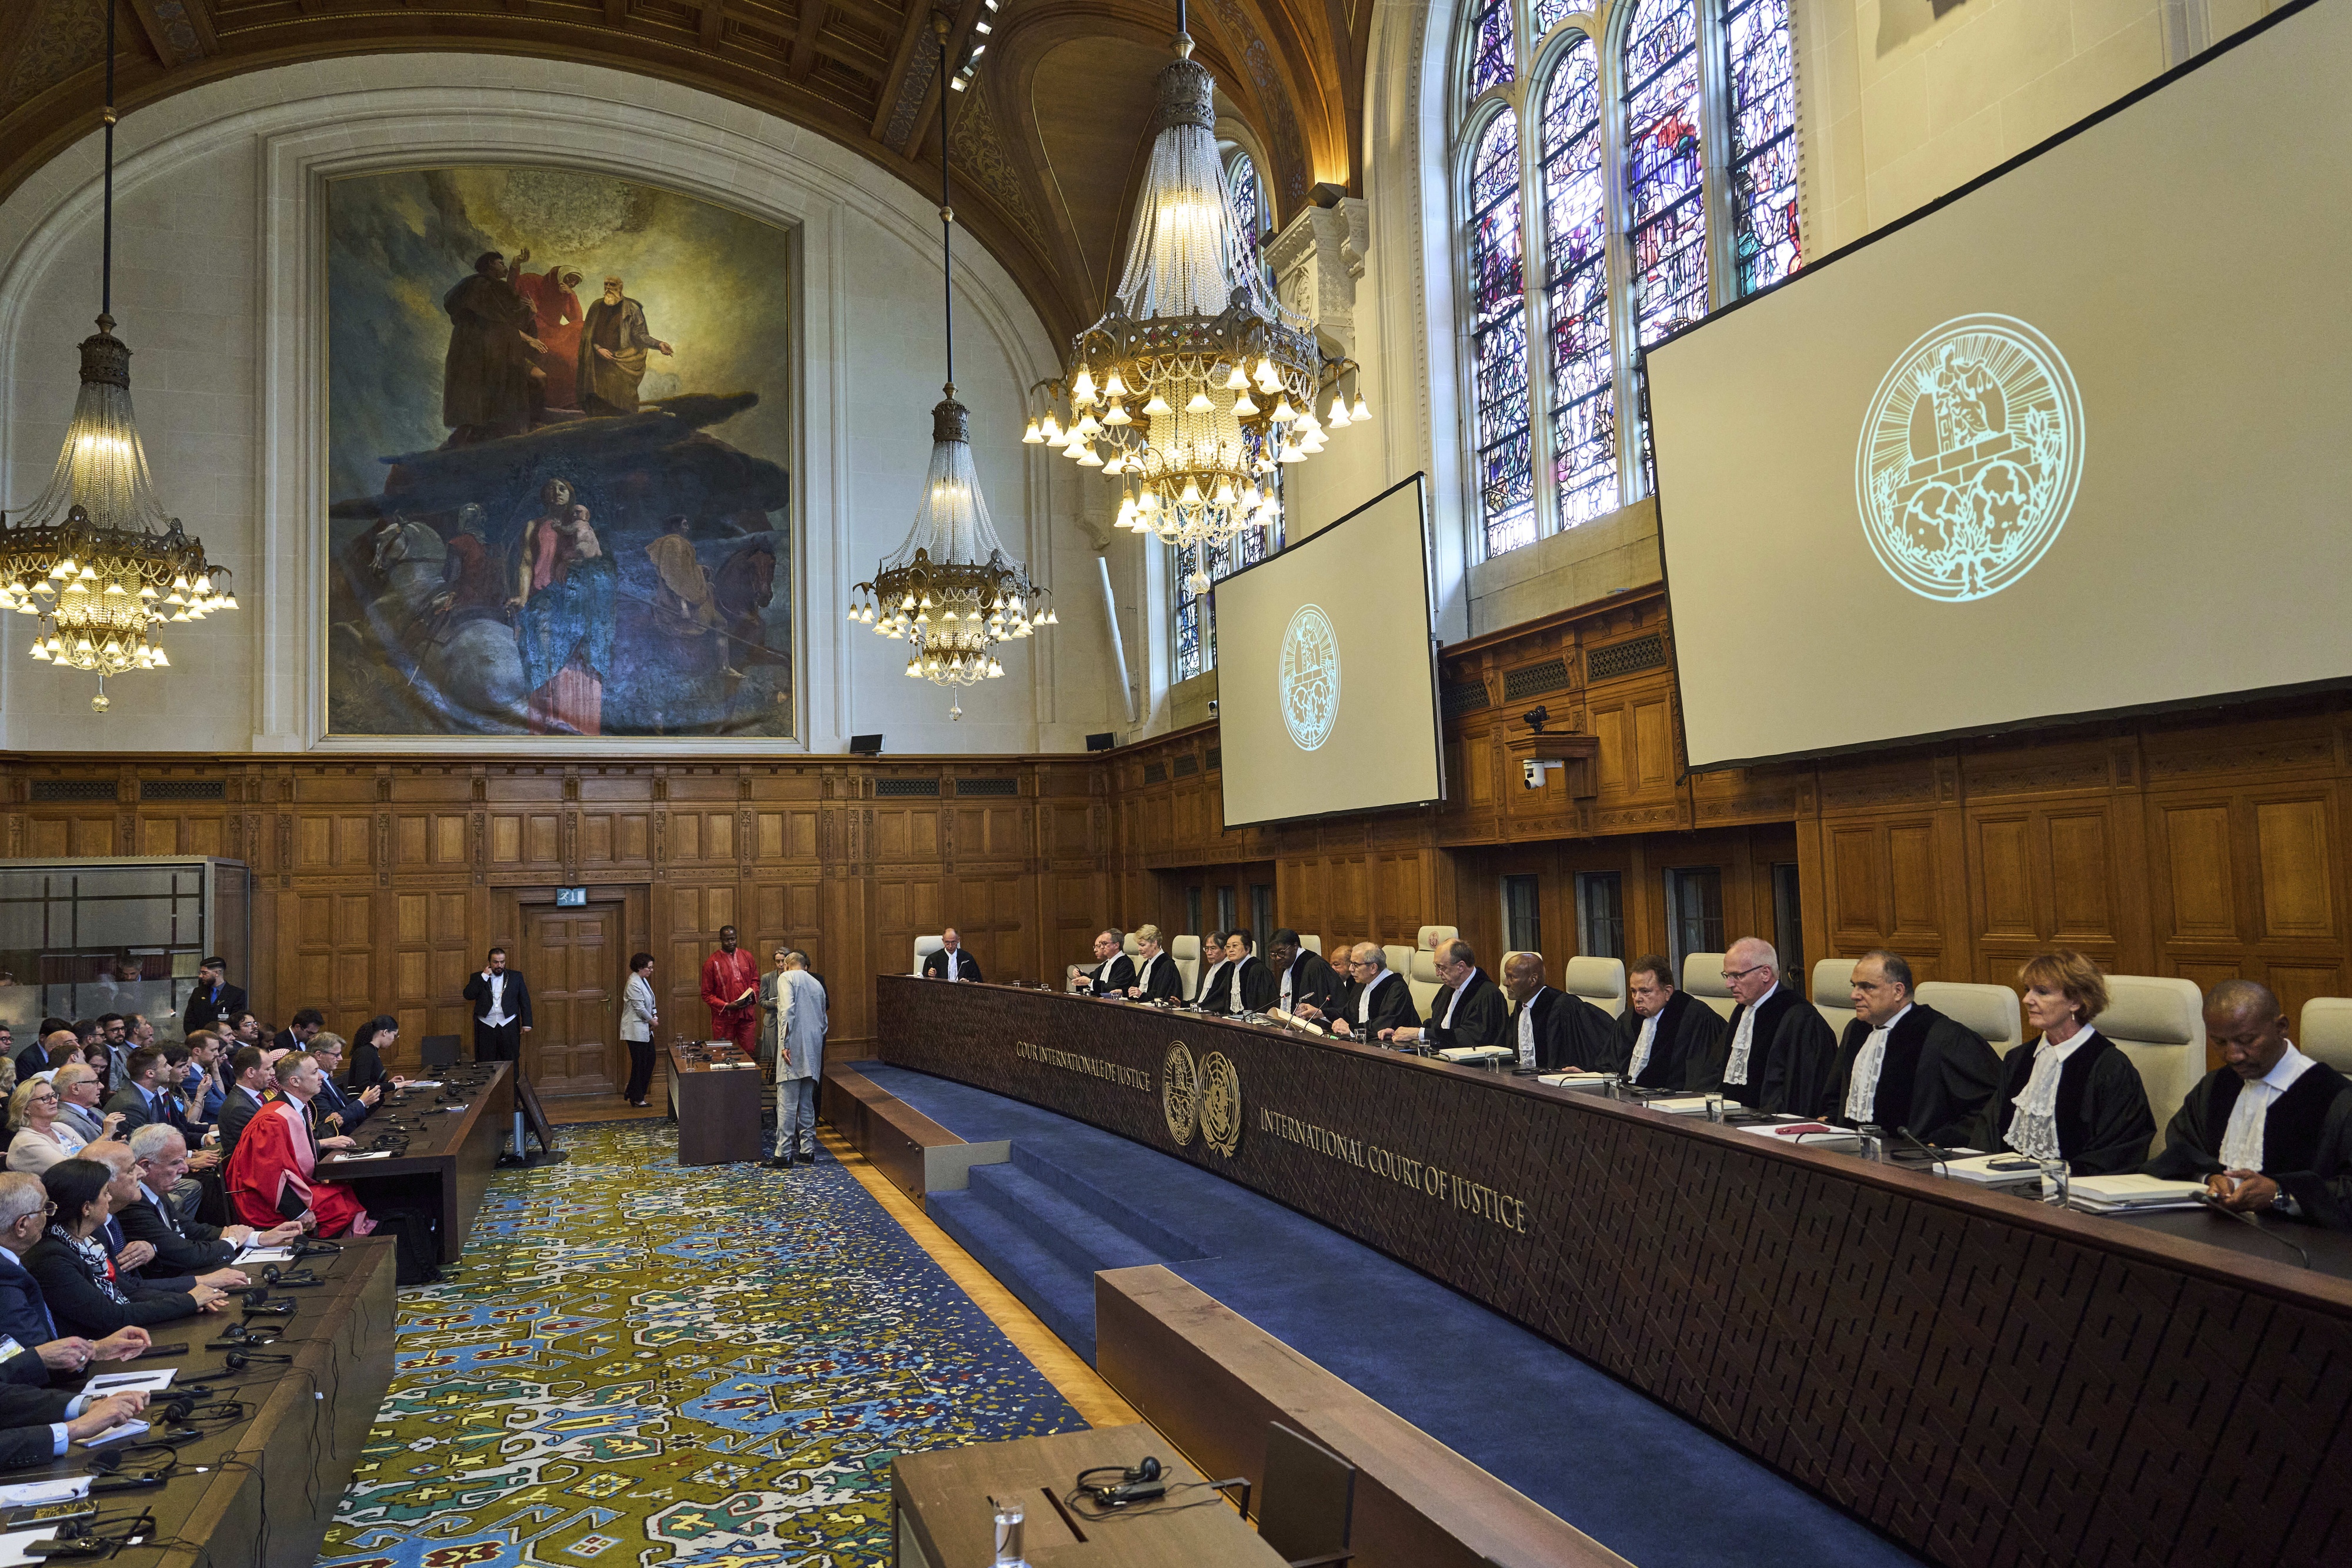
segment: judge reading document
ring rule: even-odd
[[[1628,1010],[1617,1022],[1619,1040],[1614,1056],[1604,1063],[1585,1063],[1622,1073],[1627,1081],[1643,1089],[1706,1092],[1719,1084],[1727,1026],[1714,1011],[1675,986],[1671,961],[1658,954],[1637,957],[1628,970]]]
[[[1612,1058],[1614,1029],[1609,1016],[1581,998],[1554,989],[1546,985],[1544,961],[1539,954],[1520,951],[1506,961],[1504,987],[1512,1003],[1504,1042],[1516,1050],[1519,1067],[1552,1073],[1574,1067],[1592,1067]]]
[[[1381,1031],[1379,1038],[1399,1044],[1426,1041],[1440,1050],[1483,1048],[1502,1045],[1509,1021],[1509,1009],[1500,988],[1476,966],[1470,944],[1457,938],[1441,944],[1433,954],[1433,962],[1445,988],[1433,999],[1428,1025],[1403,1025]]]
[[[1990,1116],[2002,1146],[2035,1159],[2065,1159],[2073,1175],[2106,1175],[2133,1170],[2142,1163],[2156,1126],[2142,1082],[2131,1060],[2089,1023],[2109,1007],[2109,991],[2096,965],[2076,951],[2058,949],[2038,955],[2019,970],[2026,1022],[2041,1035],[2008,1052]]]
[[[1838,1044],[1820,1013],[1794,992],[1778,984],[1779,960],[1772,946],[1754,936],[1734,942],[1725,956],[1722,976],[1738,1002],[1729,1019],[1730,1044],[1722,1072],[1721,1089],[1726,1098],[1765,1112],[1812,1115],[1820,1112]]]
[[[2146,1174],[2174,1180],[2203,1180],[2223,1207],[2242,1212],[2273,1209],[2337,1228],[2352,1228],[2352,1080],[2300,1051],[2287,1036],[2287,1020],[2274,993],[2257,982],[2233,978],[2215,986],[2203,1006],[2208,1040],[2224,1060],[2193,1089],[2166,1130],[2163,1150],[2141,1167]]]
[[[1311,1019],[1323,1019],[1339,984],[1330,966],[1318,954],[1304,946],[1297,931],[1284,927],[1274,932],[1267,955],[1277,981],[1276,1007]]]
[[[1181,1001],[1182,978],[1172,956],[1163,950],[1161,931],[1156,925],[1145,924],[1135,932],[1140,952],[1133,981],[1125,993],[1132,999]]]
[[[942,931],[942,946],[927,956],[922,967],[922,974],[927,977],[936,977],[978,983],[983,978],[980,967],[971,955],[961,949],[960,933],[952,926]]]
[[[1422,1022],[1406,981],[1387,967],[1382,948],[1370,942],[1358,945],[1349,956],[1354,988],[1339,1015],[1330,1021],[1333,1033],[1369,1041],[1400,1027],[1416,1027]]]
[[[1104,997],[1125,995],[1136,981],[1135,965],[1123,952],[1123,934],[1114,928],[1098,933],[1094,940],[1095,964],[1089,967],[1070,966],[1067,971],[1068,988],[1073,993]]]
[[[1967,1145],[2000,1080],[2000,1060],[1979,1035],[1914,998],[1913,975],[1907,961],[1890,952],[1874,949],[1856,961],[1849,988],[1856,1016],[1844,1030],[1825,1103],[1816,1113],[1848,1125],[1906,1129],[1924,1143],[1949,1146]]]

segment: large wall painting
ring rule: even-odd
[[[677,193],[575,171],[483,165],[341,177],[328,183],[328,731],[338,736],[541,735],[788,737],[795,734],[792,531],[790,523],[792,270],[783,230]]]

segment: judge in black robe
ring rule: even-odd
[[[1438,1050],[1486,1048],[1504,1044],[1509,1019],[1508,1005],[1500,988],[1476,965],[1469,944],[1457,939],[1441,945],[1433,956],[1444,987],[1433,1000],[1425,1027],[1400,1026],[1390,1038],[1399,1045],[1423,1040]]]
[[[1815,1117],[1823,1110],[1830,1075],[1837,1055],[1838,1040],[1816,1009],[1797,993],[1778,982],[1779,961],[1770,945],[1750,936],[1733,943],[1724,961],[1738,1001],[1727,1021],[1719,1079],[1725,1098],[1763,1112]],[[1749,1035],[1744,1074],[1738,1058],[1744,1024]]]
[[[1285,929],[1275,932],[1268,951],[1270,969],[1276,980],[1276,1006],[1311,1018],[1322,1016],[1339,985],[1331,967],[1318,954],[1305,947],[1295,931]]]
[[[2273,993],[2255,981],[2231,980],[2216,988],[2204,1008],[2209,1041],[2223,1055],[2223,1064],[2199,1082],[2167,1127],[2163,1148],[2140,1169],[2166,1180],[2204,1180],[2228,1207],[2246,1213],[2274,1207],[2332,1228],[2352,1228],[2352,1082],[2333,1068],[2302,1054],[2286,1037],[2286,1020]],[[2258,1168],[2246,1165],[2243,1146],[2223,1153],[2233,1111],[2248,1093],[2264,1093],[2270,1100],[2262,1116]]]
[[[1504,986],[1513,1001],[1501,1043],[1517,1052],[1520,1067],[1550,1073],[1606,1061],[1614,1054],[1615,1023],[1607,1014],[1583,998],[1546,986],[1542,956],[1529,952],[1515,955],[1507,965]]]
[[[2082,1040],[2062,1063],[2054,1116],[2060,1152],[2074,1176],[2105,1175],[2135,1170],[2145,1161],[2156,1128],[2145,1089],[2136,1067],[2119,1048],[2095,1030],[2084,1028]],[[2015,1148],[2009,1139],[2018,1111],[2016,1102],[2027,1090],[2041,1037],[2012,1049],[2004,1059],[2002,1077],[1988,1112],[1995,1136],[1978,1146]]]
[[[1160,946],[1159,927],[1146,925],[1137,932],[1141,955],[1135,967],[1135,977],[1127,993],[1130,998],[1146,1000],[1181,1001],[1182,979],[1174,958]]]
[[[1124,996],[1136,980],[1135,964],[1123,951],[1123,934],[1108,929],[1095,938],[1095,964],[1090,967],[1072,967],[1071,988],[1075,993],[1099,997]]]
[[[1844,1125],[1906,1129],[1926,1144],[1954,1146],[1968,1145],[2000,1078],[2000,1061],[1990,1046],[1971,1030],[1914,998],[1911,969],[1901,956],[1882,950],[1868,953],[1855,962],[1852,995],[1858,1013],[1843,1033],[1820,1116]],[[1858,1061],[1880,1021],[1890,1021],[1869,1102],[1857,1110],[1852,1092]]]
[[[1638,959],[1629,971],[1629,1005],[1626,1012],[1615,1021],[1615,1037],[1608,1058],[1583,1064],[1599,1071],[1618,1072],[1641,1089],[1706,1092],[1718,1086],[1727,1033],[1724,1019],[1696,998],[1675,987],[1671,964],[1661,956]],[[1644,1026],[1653,1016],[1656,1020],[1648,1056],[1635,1068]]]
[[[1201,962],[1206,967],[1201,975],[1194,998],[1194,1006],[1202,1011],[1218,1012],[1226,1010],[1234,966],[1226,960],[1224,933],[1212,933],[1202,939]]]
[[[1226,950],[1229,959],[1224,1006],[1213,1009],[1233,1017],[1244,1013],[1263,1013],[1274,1005],[1277,995],[1277,983],[1271,970],[1254,952],[1255,942],[1249,931],[1237,929],[1227,937]]]
[[[922,975],[927,977],[939,977],[978,983],[983,979],[981,968],[972,956],[961,948],[960,934],[950,927],[943,935],[943,946],[927,956],[922,966]]]
[[[1385,961],[1375,952],[1373,964],[1333,1019],[1333,1032],[1353,1039],[1376,1044],[1382,1030],[1418,1026],[1422,1021],[1405,977],[1386,967]]]

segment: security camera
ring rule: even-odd
[[[1545,785],[1545,768],[1541,762],[1529,758],[1523,764],[1523,786],[1529,790],[1540,790]]]
[[[1544,734],[1544,727],[1550,719],[1547,706],[1540,705],[1520,716],[1533,733]]]
[[[1213,716],[1219,712],[1219,702],[1217,698],[1212,697],[1207,701],[1207,709],[1210,715]]]

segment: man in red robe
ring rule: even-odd
[[[576,289],[583,276],[573,267],[551,267],[543,276],[520,272],[515,280],[517,292],[534,307],[537,337],[545,347],[537,356],[537,363],[546,372],[544,405],[549,409],[574,410],[578,407],[577,361],[584,316]]]
[[[758,992],[759,972],[751,953],[739,948],[736,927],[728,925],[719,930],[720,949],[709,956],[701,972],[701,992],[711,1019],[711,1038],[730,1040],[747,1055],[754,1054],[761,1020]]]
[[[354,1146],[349,1136],[318,1137],[309,1116],[310,1103],[320,1092],[322,1076],[315,1057],[299,1051],[281,1059],[275,1071],[282,1098],[263,1104],[239,1134],[227,1171],[228,1196],[240,1221],[265,1230],[294,1218],[310,1218],[320,1238],[371,1234],[376,1226],[358,1198],[342,1184],[312,1180],[320,1149],[339,1150]]]

